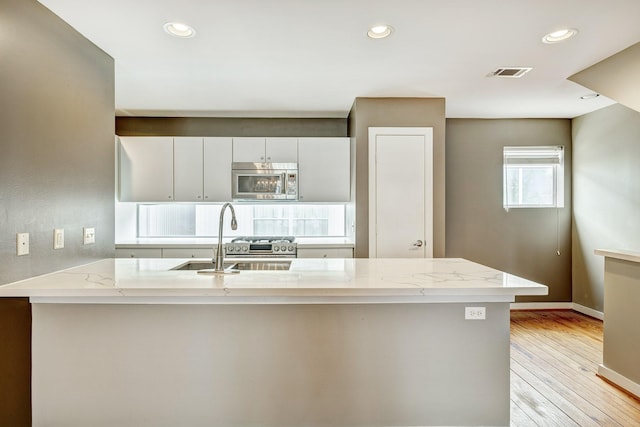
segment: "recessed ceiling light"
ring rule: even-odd
[[[163,29],[169,34],[176,37],[186,38],[190,38],[195,36],[195,30],[190,26],[186,24],[177,22],[171,22],[164,24]]]
[[[601,95],[597,93],[593,93],[585,95],[584,95],[579,98],[585,100],[598,98]]]
[[[573,29],[563,29],[552,32],[546,35],[542,39],[543,43],[552,44],[561,42],[570,38],[574,36],[578,33],[578,29]]]
[[[379,39],[388,37],[393,31],[393,27],[386,25],[377,25],[370,27],[367,33],[368,37],[375,39]]]

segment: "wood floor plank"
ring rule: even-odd
[[[580,363],[580,361],[571,357],[570,350],[564,349],[560,352],[557,348],[548,346],[541,340],[539,342],[527,341],[528,338],[523,340],[523,346],[516,342],[512,342],[512,349],[518,349],[519,352],[512,353],[512,358],[523,363],[533,364],[538,369],[549,371],[561,381],[570,384],[575,388],[580,388],[587,397],[599,403],[604,408],[617,414],[623,424],[632,423],[640,416],[640,411],[637,407],[637,401],[609,384],[603,384],[602,380],[596,376],[597,364]]]
[[[511,398],[523,412],[540,426],[580,426],[538,391],[532,387],[517,374],[512,371],[511,376]]]
[[[597,366],[602,360],[602,321],[571,311],[512,311],[511,316],[511,390],[511,426],[547,425],[568,426],[572,425],[587,426],[640,426],[640,400],[596,376]]]

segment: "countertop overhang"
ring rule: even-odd
[[[466,302],[513,302],[516,295],[545,295],[549,292],[546,286],[463,259],[449,258],[405,259],[293,259],[289,271],[246,271],[230,275],[203,275],[194,271],[170,270],[192,259],[107,259],[9,284],[0,287],[0,297],[29,297],[33,303],[105,303],[128,304],[282,304],[355,303],[443,303]]]
[[[630,251],[631,250],[605,249],[596,249],[593,254],[611,258],[633,262],[640,262],[640,252]]]

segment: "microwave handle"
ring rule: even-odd
[[[288,194],[288,189],[289,183],[287,178],[288,173],[285,172],[281,174],[282,180],[282,181],[284,184],[282,187],[282,193],[280,193],[285,195]]]

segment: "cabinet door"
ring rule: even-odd
[[[144,248],[129,249],[121,248],[117,248],[115,251],[115,258],[162,258],[162,249]]]
[[[242,137],[238,138],[233,138],[233,162],[245,162],[258,163],[265,162],[265,138],[249,137]]]
[[[174,138],[174,200],[184,202],[195,202],[203,200],[203,138],[199,137],[182,137],[178,138]]]
[[[329,249],[313,248],[299,248],[297,251],[297,258],[353,258],[353,248],[333,248]]]
[[[173,137],[121,137],[119,159],[120,183],[119,200],[123,202],[164,202],[173,200],[174,193],[173,184]]]
[[[298,144],[299,190],[299,201],[304,202],[346,202],[350,200],[350,138],[339,138],[299,138]]]
[[[213,258],[214,252],[212,248],[207,249],[193,248],[189,249],[183,248],[162,248],[162,258],[206,258],[210,259]]]
[[[274,163],[298,163],[298,138],[266,138],[266,161]]]
[[[232,138],[218,137],[206,137],[204,140],[204,201],[213,202],[224,202],[231,201],[232,171],[231,173],[232,151]]]

